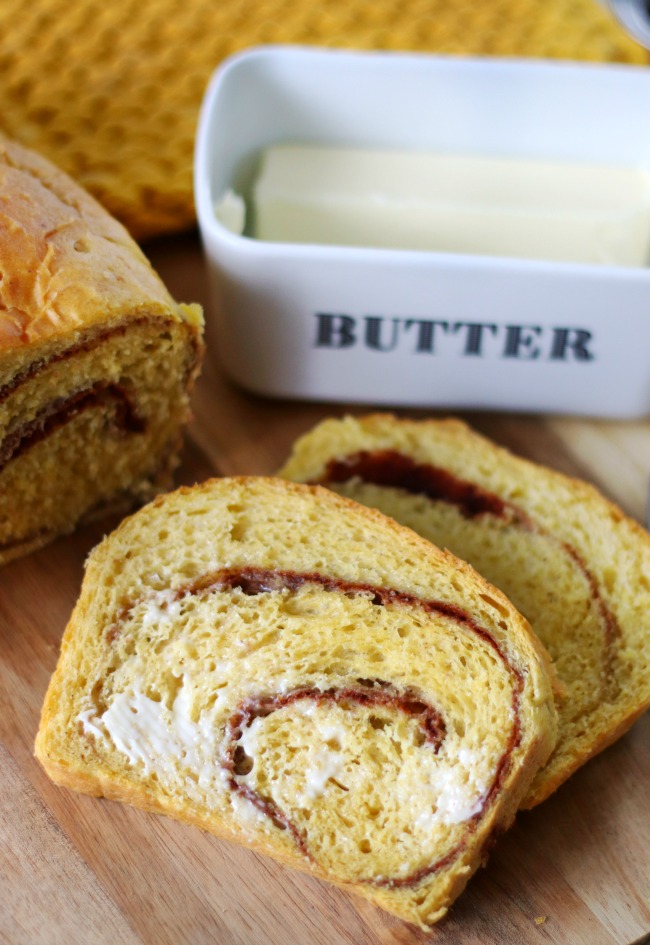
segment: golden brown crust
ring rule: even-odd
[[[78,185],[46,160],[0,135],[0,476],[0,564],[43,545],[118,501],[123,509],[151,498],[160,488],[167,487],[181,441],[180,429],[189,417],[189,396],[200,367],[202,351],[202,317],[199,307],[177,304],[126,230]]]
[[[182,319],[184,315],[127,231],[78,185],[43,158],[13,142],[0,138],[0,274],[0,354],[48,340],[53,341],[127,313],[135,316],[144,313]]]

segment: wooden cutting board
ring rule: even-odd
[[[31,756],[42,697],[57,658],[60,639],[80,586],[85,555],[115,522],[109,520],[86,529],[0,571],[0,941],[12,945],[203,945],[258,945],[405,945],[425,942],[459,945],[619,945],[650,940],[650,715],[640,720],[624,738],[583,768],[545,804],[519,816],[516,825],[498,844],[487,867],[476,875],[445,921],[426,934],[341,891],[240,848],[164,818],[54,787]],[[223,377],[212,345],[195,398],[195,416],[178,481],[191,482],[216,474],[272,473],[284,459],[294,438],[327,414],[343,414],[343,408],[267,401],[235,391]],[[514,451],[594,482],[636,518],[643,520],[650,469],[650,423],[611,423],[475,413],[466,419]],[[198,240],[190,237],[149,247],[151,257],[177,297],[209,304]]]

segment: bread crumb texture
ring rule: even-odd
[[[516,457],[456,421],[409,421],[386,415],[373,416],[325,421],[300,440],[280,474],[295,480],[327,483],[334,490],[383,512],[469,562],[508,597],[530,623],[551,656],[561,685],[558,692],[559,734],[556,750],[537,776],[523,805],[532,807],[544,799],[589,758],[619,737],[650,704],[650,535],[591,486]]]
[[[353,890],[408,921],[425,926],[439,920],[484,858],[493,838],[509,825],[535,773],[554,747],[556,724],[549,660],[527,624],[507,600],[466,565],[380,514],[323,490],[270,478],[218,479],[159,498],[126,521],[90,555],[80,597],[64,637],[60,659],[45,700],[35,751],[51,777],[63,785],[172,815]]]
[[[606,8],[595,0],[490,0],[480,4],[450,3],[446,0],[410,0],[407,17],[399,0],[332,0],[320,5],[298,0],[221,0],[217,3],[194,0],[179,4],[170,0],[111,0],[79,0],[73,5],[62,0],[43,0],[30,4],[6,0],[0,6],[0,129],[43,153],[74,176],[139,238],[191,228],[195,221],[192,182],[194,136],[201,100],[211,72],[228,55],[258,44],[285,43],[372,50],[408,50],[437,53],[543,57],[648,64],[648,54],[626,34]]]
[[[189,415],[189,396],[202,354],[202,315],[198,306],[177,305],[126,230],[68,177],[39,156],[12,142],[0,139],[0,564],[46,542],[102,508],[132,505],[155,494],[168,481],[178,453],[181,427]]]

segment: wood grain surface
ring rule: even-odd
[[[31,754],[42,699],[57,657],[61,635],[78,594],[86,553],[116,522],[110,519],[96,524],[0,571],[0,942],[15,945],[204,945],[405,945],[425,942],[452,945],[625,945],[650,939],[650,716],[644,716],[624,738],[583,768],[545,804],[518,817],[515,827],[500,840],[486,868],[478,873],[443,923],[426,934],[337,889],[192,828],[107,801],[76,795],[51,784]],[[177,481],[189,483],[214,475],[275,472],[294,439],[322,417],[344,413],[352,408],[269,401],[240,392],[225,381],[208,331],[209,352],[195,398],[195,415]],[[650,422],[614,423],[475,412],[464,417],[477,428],[517,452],[593,482],[635,518],[644,520],[650,467]],[[202,301],[210,313],[204,267],[197,238],[191,236],[148,246],[148,253],[178,299]]]

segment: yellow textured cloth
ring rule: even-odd
[[[139,239],[193,226],[192,165],[194,135],[199,106],[210,73],[225,56],[249,46],[270,43],[296,43],[353,48],[546,57],[648,64],[648,53],[631,40],[596,0],[406,0],[213,0],[3,0],[0,4],[0,129],[51,158],[97,196]]]

